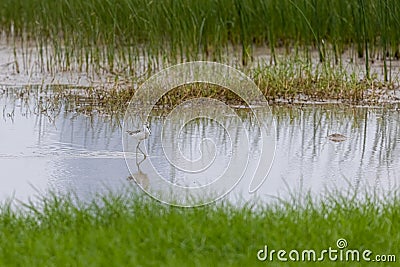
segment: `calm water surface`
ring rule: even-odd
[[[228,134],[220,124],[205,118],[193,120],[182,127],[180,119],[169,119],[162,114],[153,114],[150,119],[151,137],[140,145],[149,156],[137,165],[136,155],[129,155],[125,162],[122,141],[122,119],[96,114],[86,115],[65,111],[62,105],[57,109],[38,108],[41,95],[33,93],[23,100],[18,95],[18,89],[6,89],[0,93],[0,201],[13,197],[23,201],[49,189],[61,192],[74,191],[80,199],[89,200],[96,194],[138,186],[130,178],[131,174],[127,164],[142,187],[154,186],[150,169],[155,168],[167,181],[183,186],[203,186],[213,181],[228,168],[235,168],[228,163],[233,156],[240,160],[241,155],[233,155],[234,151],[241,151],[239,140],[243,131],[247,132],[252,153],[249,157],[249,168],[260,151],[260,145],[257,141],[258,132],[253,128],[254,121],[246,110],[236,110],[243,121],[239,122],[228,115],[223,123],[239,130],[236,134]],[[248,193],[251,173],[246,173],[240,182],[227,197],[233,199],[242,198],[247,200],[258,197],[267,201],[276,197],[287,197],[293,192],[301,193],[309,190],[317,195],[323,193],[325,189],[358,190],[366,186],[384,191],[398,188],[400,177],[400,113],[398,107],[362,107],[331,105],[309,105],[301,107],[273,107],[272,112],[276,125],[276,148],[275,159],[267,179],[255,194]],[[208,150],[213,156],[211,165],[207,165],[206,172],[195,172],[189,176],[162,156],[166,149],[179,150],[186,159],[198,159],[200,165]],[[326,137],[333,133],[340,133],[348,138],[342,142],[333,142]],[[201,141],[205,138],[212,141],[215,147]],[[133,140],[127,146],[135,149],[137,142]],[[161,134],[164,140],[162,144],[158,141]]]

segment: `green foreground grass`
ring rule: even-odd
[[[331,194],[319,202],[306,197],[303,201],[278,201],[272,204],[255,206],[250,204],[239,207],[222,202],[199,208],[176,208],[159,203],[146,196],[126,194],[122,196],[111,196],[101,197],[89,204],[79,204],[70,197],[58,197],[54,195],[41,199],[35,204],[26,204],[20,209],[12,208],[10,204],[2,204],[0,211],[0,266],[259,266],[268,265],[297,266],[306,265],[321,266],[322,262],[293,262],[279,263],[275,256],[274,261],[261,262],[257,260],[257,252],[267,244],[269,249],[300,250],[313,249],[318,252],[328,248],[337,249],[336,241],[342,237],[348,241],[348,249],[369,250],[373,252],[371,258],[378,254],[394,254],[399,262],[400,232],[400,199],[396,196],[379,199],[369,193],[362,202],[339,195]],[[333,262],[326,259],[322,265],[342,266],[346,263],[339,261]],[[350,266],[364,266],[373,264],[361,260],[360,262],[351,262]],[[385,263],[385,266],[396,266],[396,263]]]

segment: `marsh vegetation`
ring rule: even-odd
[[[400,238],[398,231],[400,201],[398,191],[400,118],[399,114],[400,2],[393,0],[339,0],[335,1],[263,0],[146,1],[142,0],[62,0],[1,0],[0,8],[0,98],[2,109],[0,139],[4,140],[0,152],[1,194],[15,197],[0,204],[0,265],[13,266],[108,265],[111,258],[114,265],[173,266],[183,265],[204,266],[250,266],[258,264],[256,252],[266,244],[274,249],[328,249],[340,238],[345,238],[353,248],[367,248],[378,254],[397,253]],[[254,81],[272,106],[272,114],[277,124],[277,162],[271,170],[271,178],[256,197],[240,194],[248,189],[248,184],[238,184],[239,198],[228,198],[215,204],[195,209],[180,209],[161,204],[139,193],[127,170],[121,144],[122,115],[137,88],[157,71],[175,64],[194,60],[218,61],[240,69]],[[172,89],[159,100],[149,119],[154,134],[149,137],[148,150],[157,154],[162,148],[154,139],[164,123],[165,113],[184,101],[200,97],[216,98],[236,108],[237,113],[243,115],[244,127],[250,128],[251,120],[246,117],[246,104],[229,90],[208,84],[191,84]],[[218,141],[223,161],[228,153],[223,131],[211,131],[214,125],[196,121],[185,129],[183,146],[189,154],[203,132],[211,132]],[[171,179],[180,178],[179,173],[159,163],[161,172]],[[340,133],[347,139],[334,143],[328,137]],[[175,131],[166,134],[169,143],[175,143]],[[146,162],[136,172],[146,178]],[[341,262],[329,262],[334,266],[342,266]],[[180,120],[166,123],[177,126]],[[104,185],[111,191],[105,193]],[[121,193],[120,188],[130,189]],[[318,105],[327,102],[334,105]]]
[[[7,0],[0,4],[0,29],[3,43],[13,48],[14,60],[7,63],[14,73],[28,71],[33,68],[30,62],[35,61],[35,71],[53,74],[63,72],[76,72],[80,75],[101,76],[110,75],[112,86],[135,87],[156,71],[176,63],[195,60],[211,60],[229,64],[244,71],[253,77],[269,99],[292,98],[301,94],[313,99],[322,97],[357,101],[368,98],[377,99],[375,90],[386,93],[398,88],[398,66],[400,35],[398,30],[400,4],[396,1],[342,0],[322,4],[317,1],[239,1],[235,0],[203,1],[112,1],[89,0],[84,2],[72,0],[65,1]]]

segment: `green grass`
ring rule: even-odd
[[[33,64],[44,73],[52,75],[71,72],[73,76],[87,75],[94,85],[87,89],[86,104],[75,103],[76,98],[63,91],[62,97],[72,101],[71,109],[89,113],[95,108],[110,114],[123,107],[138,86],[157,71],[176,63],[192,60],[212,60],[228,64],[243,71],[255,81],[267,99],[273,102],[284,100],[341,100],[352,103],[375,103],[381,101],[380,96],[399,89],[399,72],[400,42],[400,2],[394,0],[380,1],[364,0],[339,0],[323,3],[313,0],[302,1],[298,0],[269,1],[259,0],[208,0],[198,1],[180,0],[176,1],[168,0],[151,1],[137,0],[90,0],[86,1],[70,0],[55,1],[49,0],[2,0],[0,4],[0,31],[6,43],[15,47],[13,71],[33,75],[28,65]],[[225,99],[231,96],[218,92],[212,92],[216,98]],[[176,103],[182,94],[177,96],[169,95],[169,102]],[[364,58],[362,67],[352,63],[360,61],[356,57]],[[258,58],[259,54],[270,56],[264,59]],[[104,79],[97,85],[99,77]]]
[[[190,60],[213,60],[225,62],[234,55],[238,55],[240,64],[247,65],[254,55],[255,46],[269,47],[273,59],[276,60],[276,48],[285,48],[288,53],[293,46],[310,55],[312,50],[317,50],[319,59],[340,62],[344,51],[349,50],[351,59],[358,57],[365,57],[367,77],[369,69],[369,59],[380,59],[384,60],[385,80],[390,79],[391,60],[399,58],[400,28],[400,2],[395,0],[339,0],[333,1],[269,0],[207,0],[199,1],[181,0],[177,1],[169,0],[152,1],[138,0],[90,0],[86,1],[72,0],[55,1],[51,0],[3,0],[0,4],[0,28],[7,40],[25,51],[30,44],[36,46],[39,52],[39,63],[60,70],[67,70],[75,66],[87,71],[93,66],[102,67],[112,72],[119,71],[134,74],[146,58],[146,68],[153,70],[165,65]]]
[[[157,71],[173,64],[193,60],[211,60],[229,64],[248,74],[260,88],[268,100],[274,101],[303,99],[310,100],[338,99],[353,103],[378,102],[381,95],[399,87],[400,29],[400,2],[393,0],[338,0],[321,3],[315,0],[269,0],[206,0],[200,1],[180,0],[176,1],[168,0],[151,1],[137,0],[64,0],[60,1],[46,0],[2,0],[0,4],[0,32],[5,42],[14,47],[15,61],[11,62],[14,71],[31,75],[29,65],[34,63],[35,68],[43,73],[53,75],[70,72],[74,75],[87,75],[95,84],[99,77],[103,78],[101,84],[95,88],[88,88],[88,100],[110,114],[123,105],[136,87]],[[92,108],[78,103],[78,111]],[[230,97],[217,92],[217,99]],[[363,63],[360,68],[358,58],[362,58]],[[260,54],[269,56],[261,60]],[[359,66],[358,70],[350,69]]]
[[[279,265],[276,261],[259,263],[256,258],[256,253],[266,245],[271,249],[299,250],[312,249],[319,251],[331,247],[335,250],[337,239],[346,238],[349,249],[370,250],[375,254],[395,254],[398,262],[400,242],[400,200],[395,193],[379,200],[374,194],[366,194],[361,202],[338,193],[328,195],[319,201],[306,197],[301,200],[277,201],[271,204],[249,204],[238,207],[222,202],[199,208],[179,208],[163,205],[147,197],[128,193],[121,195],[111,195],[97,198],[94,202],[87,204],[80,204],[70,197],[58,197],[53,194],[48,197],[44,197],[19,209],[3,203],[0,210],[0,266],[266,266],[274,266]],[[331,262],[325,261],[323,266],[343,266],[343,262]],[[294,263],[290,266],[306,265],[321,266],[321,263]],[[365,266],[366,262],[354,263],[350,266]],[[287,262],[279,266],[288,266]]]

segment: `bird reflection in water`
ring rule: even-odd
[[[140,163],[141,165],[146,158],[146,157],[140,161],[138,162],[136,157],[136,160],[137,172],[135,173],[133,173],[127,177],[128,180],[133,181],[137,184],[143,189],[147,190],[149,187],[149,180],[147,174],[143,173],[140,168]]]

